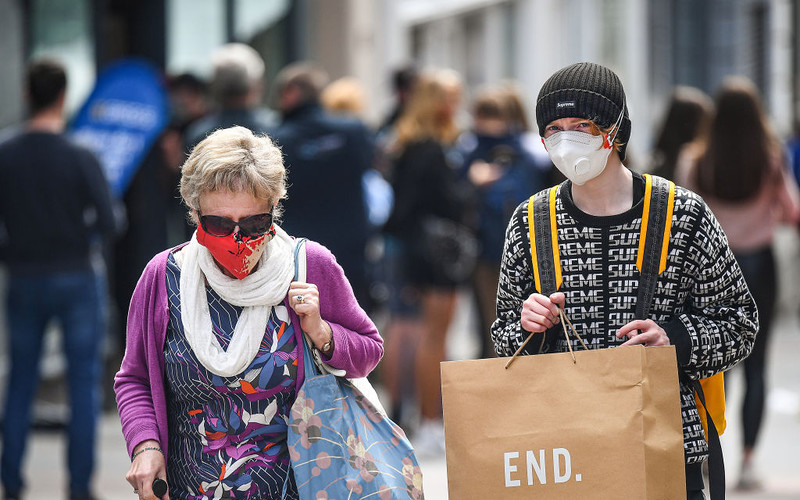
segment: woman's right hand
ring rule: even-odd
[[[565,303],[565,295],[561,292],[556,292],[548,297],[539,293],[535,293],[531,295],[524,301],[521,312],[521,325],[524,330],[534,333],[538,333],[543,332],[559,323],[559,308],[563,308]]]
[[[158,498],[153,494],[152,487],[153,482],[157,477],[166,480],[166,463],[158,441],[151,440],[141,442],[134,450],[134,458],[126,475],[126,479],[133,487],[135,493],[137,493],[140,500],[152,500]],[[169,492],[164,496],[162,500],[169,500]],[[156,448],[146,450],[144,448]]]

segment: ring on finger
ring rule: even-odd
[[[304,295],[300,294],[302,295],[297,295],[295,298],[298,303],[304,303],[305,298]]]

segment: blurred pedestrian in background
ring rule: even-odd
[[[380,268],[384,263],[384,247],[380,231],[390,215],[393,202],[393,194],[391,186],[375,167],[377,153],[376,149],[372,164],[362,175],[362,186],[367,214],[368,230],[365,257],[365,275],[368,300],[368,312],[375,313],[377,309],[383,306],[387,299],[385,272]],[[328,84],[323,90],[320,97],[321,104],[329,113],[362,121],[365,107],[365,89],[361,82],[354,77],[343,77]]]
[[[393,95],[393,104],[388,114],[378,126],[375,135],[376,153],[372,166],[386,178],[390,175],[393,164],[393,148],[397,140],[396,123],[408,104],[418,77],[418,71],[414,65],[406,65],[393,70],[391,77],[391,84]]]
[[[452,85],[453,72],[430,71],[419,75],[409,102],[397,123],[397,141],[394,145],[394,160],[391,176],[395,199],[392,213],[385,226],[394,258],[400,262],[399,275],[395,277],[395,294],[392,315],[386,332],[388,345],[384,380],[388,386],[394,409],[399,407],[404,384],[409,381],[410,374],[403,370],[403,356],[408,356],[403,344],[416,345],[416,349],[410,355],[414,358],[417,395],[421,422],[415,436],[415,446],[420,454],[443,453],[443,439],[439,363],[445,359],[446,335],[453,317],[456,301],[456,285],[468,277],[471,270],[454,270],[465,274],[457,277],[451,273],[461,257],[452,252],[451,245],[437,246],[436,227],[461,224],[467,201],[461,195],[456,173],[458,166],[448,163],[448,154],[460,132],[455,123],[455,115],[458,104],[453,98]]]
[[[209,90],[207,81],[192,73],[186,72],[168,78],[168,86],[170,97],[173,122],[178,129],[182,131],[196,121],[204,117],[210,112]]]
[[[19,499],[25,488],[22,469],[31,420],[32,403],[37,393],[45,329],[51,320],[57,320],[61,328],[66,365],[65,378],[69,393],[70,414],[67,429],[67,466],[69,470],[69,499],[92,499],[91,482],[95,466],[97,427],[101,406],[102,357],[106,333],[107,297],[106,275],[99,248],[102,237],[114,234],[115,224],[109,188],[98,161],[91,152],[75,144],[63,134],[65,125],[64,104],[67,80],[63,65],[51,60],[39,60],[29,64],[26,85],[30,118],[20,130],[0,145],[0,223],[7,231],[7,246],[2,252],[9,274],[7,305],[10,370],[8,374],[2,432],[2,485],[6,499]]]
[[[354,77],[342,77],[327,84],[322,91],[320,97],[320,101],[323,107],[333,114],[338,114],[362,120],[365,107],[365,91],[364,87],[359,80]]]
[[[547,178],[545,170],[538,167],[533,156],[523,144],[523,137],[530,129],[521,97],[513,86],[506,83],[485,88],[478,93],[472,106],[473,128],[459,139],[459,145],[464,149],[464,159],[460,174],[467,178],[474,188],[477,217],[477,236],[481,252],[471,281],[476,301],[479,320],[479,332],[482,358],[496,356],[491,338],[490,327],[496,318],[495,306],[505,229],[512,214],[518,205],[534,193],[546,187]]]
[[[365,262],[365,249],[369,229],[362,180],[362,176],[372,165],[374,146],[370,130],[357,119],[331,115],[320,105],[320,93],[328,82],[328,75],[316,65],[304,62],[290,65],[280,71],[274,82],[277,104],[283,120],[271,135],[282,150],[292,181],[285,201],[286,213],[283,226],[295,235],[310,238],[329,248],[345,271],[359,301],[366,309],[370,310]]]
[[[189,73],[183,73],[167,79],[171,108],[171,120],[159,141],[163,163],[161,179],[167,199],[167,245],[175,245],[188,239],[193,232],[193,228],[187,219],[185,210],[181,203],[178,191],[178,184],[180,176],[180,168],[187,156],[188,151],[184,150],[186,132],[191,125],[208,114],[210,107],[207,83],[196,75]]]
[[[365,96],[365,89],[359,80],[353,77],[343,77],[328,84],[322,91],[320,97],[320,102],[325,110],[332,114],[364,122]],[[362,178],[362,186],[364,194],[370,238],[378,232],[388,218],[391,208],[393,197],[390,186],[383,177],[374,167],[374,160],[373,165],[364,172]],[[373,161],[375,157],[373,153]]]
[[[452,117],[453,124],[459,135],[470,128],[471,118],[466,110],[461,105],[464,92],[462,77],[457,71],[447,68],[435,70],[436,79],[444,90],[443,113]],[[444,149],[449,166],[457,171],[463,163],[463,151],[457,145],[458,135],[455,140],[450,143],[444,144]],[[458,193],[463,199],[471,198],[472,192],[468,188],[468,183],[459,183],[455,185],[470,192]],[[463,214],[468,222],[474,213]]]
[[[697,138],[699,134],[705,130],[713,112],[713,103],[710,97],[699,89],[687,86],[677,86],[672,91],[669,99],[664,117],[656,136],[656,141],[651,156],[649,169],[652,174],[660,176],[670,180],[674,180],[676,167],[679,155],[683,147]]]
[[[153,498],[150,487],[156,477],[168,479],[171,499],[224,498],[279,498],[298,498],[286,440],[288,415],[303,381],[302,356],[303,331],[326,363],[353,378],[366,376],[377,364],[383,352],[382,341],[375,326],[357,302],[343,270],[329,251],[311,240],[306,244],[307,282],[295,282],[294,241],[277,223],[286,193],[286,174],[281,152],[266,135],[257,136],[241,126],[215,132],[196,146],[182,168],[181,195],[198,227],[189,243],[157,254],[148,265],[131,300],[125,357],[114,381],[122,428],[132,462],[126,478],[140,498]]]
[[[521,145],[534,160],[534,164],[545,180],[545,185],[552,185],[565,180],[564,176],[555,168],[536,129],[531,127],[528,111],[521,87],[516,81],[505,80],[498,83],[498,88],[510,110],[511,124],[512,129],[519,139]]]
[[[185,141],[185,151],[191,151],[195,145],[213,131],[234,126],[243,126],[259,134],[270,132],[277,124],[277,117],[275,113],[262,107],[265,68],[264,61],[256,50],[247,45],[239,43],[230,43],[217,48],[211,56],[213,71],[210,87],[211,93],[217,108],[214,112],[191,125],[186,132]]]
[[[800,218],[800,203],[796,184],[788,171],[782,146],[772,131],[762,107],[757,88],[743,76],[727,77],[715,96],[716,110],[707,132],[681,152],[677,181],[699,193],[707,203],[721,224],[756,302],[760,326],[752,352],[744,362],[745,393],[742,407],[743,451],[738,487],[745,490],[756,489],[761,483],[754,461],[754,453],[762,423],[767,387],[767,356],[777,291],[777,279],[773,246],[776,227],[782,223],[797,223]]]
[[[393,70],[391,77],[391,83],[394,100],[392,108],[388,114],[378,127],[377,132],[379,137],[387,135],[393,135],[397,122],[404,111],[409,101],[416,83],[418,72],[414,65],[406,65]]]

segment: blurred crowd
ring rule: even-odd
[[[474,336],[482,357],[495,356],[488,328],[495,319],[495,303],[505,230],[513,210],[534,193],[561,181],[528,117],[532,102],[513,81],[496,81],[479,89],[466,101],[461,74],[445,69],[398,68],[391,76],[394,104],[380,124],[366,123],[366,90],[356,78],[347,77],[332,81],[316,63],[292,63],[267,83],[264,63],[257,52],[244,44],[229,44],[212,55],[213,73],[209,81],[192,74],[169,75],[165,80],[172,108],[171,121],[138,169],[120,204],[125,207],[126,223],[115,230],[104,228],[109,302],[112,357],[104,377],[109,378],[122,356],[127,308],[136,283],[151,255],[189,239],[194,231],[177,191],[181,166],[194,145],[216,129],[239,125],[272,137],[282,149],[290,180],[281,225],[290,234],[307,237],[329,247],[344,270],[361,305],[376,320],[387,347],[375,377],[387,396],[386,405],[393,419],[409,431],[420,454],[444,454],[439,363],[447,358],[447,339],[460,291],[468,290],[477,315]],[[712,98],[696,88],[677,87],[671,95],[649,157],[628,160],[628,167],[666,177],[699,192],[716,213],[756,298],[762,323],[756,349],[744,364],[747,386],[744,407],[743,468],[738,481],[742,488],[757,488],[760,479],[750,460],[757,442],[764,408],[769,333],[777,286],[772,237],[778,224],[798,225],[797,175],[800,170],[800,139],[781,140],[771,129],[756,88],[743,77],[727,79]],[[0,215],[8,219],[20,207],[7,206]],[[17,404],[12,398],[6,402],[6,410]]]

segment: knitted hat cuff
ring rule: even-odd
[[[631,133],[631,125],[625,100],[624,90],[618,76],[608,68],[597,64],[585,62],[570,65],[554,73],[544,84],[537,99],[536,110],[536,117],[540,135],[544,137],[545,127],[552,121],[563,118],[581,118],[590,120],[602,128],[609,128],[618,122],[621,112],[623,117],[617,136],[618,141],[623,145],[620,151],[620,159],[625,159],[625,149]]]

